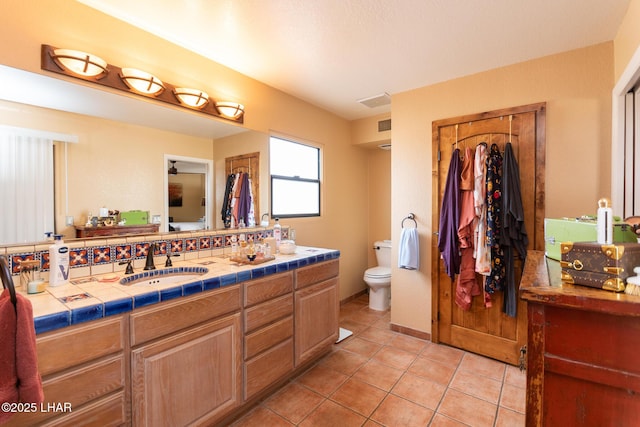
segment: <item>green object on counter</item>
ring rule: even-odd
[[[149,218],[149,211],[133,210],[132,211],[122,212],[120,214],[121,221],[126,219],[125,225],[139,225],[148,224]]]

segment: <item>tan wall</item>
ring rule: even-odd
[[[611,90],[613,86],[613,42],[522,63],[398,94],[392,97],[393,145],[392,168],[392,232],[394,241],[398,242],[400,229],[396,225],[410,212],[415,212],[419,225],[421,257],[419,271],[392,269],[392,323],[424,332],[431,332],[431,252],[436,243],[432,233],[431,216],[433,207],[431,203],[432,172],[430,167],[432,156],[431,123],[435,120],[539,102],[547,102],[546,123],[546,216],[551,217],[580,215],[594,212],[597,200],[610,193]],[[397,247],[393,247],[393,258],[397,258]]]
[[[246,106],[245,128],[266,133],[272,131],[313,142],[323,147],[322,217],[288,220],[284,223],[296,229],[298,244],[335,248],[341,251],[340,298],[344,299],[361,289],[362,272],[367,266],[366,244],[368,237],[367,202],[367,157],[365,152],[351,145],[350,126],[348,121],[167,42],[76,2],[65,0],[38,1],[34,0],[4,0],[0,18],[0,62],[4,65],[44,74],[40,69],[40,45],[45,44],[88,51],[99,55],[110,63],[144,69],[169,82],[202,88],[214,98],[221,97],[242,102]],[[112,131],[114,140],[129,140],[127,155],[110,150],[112,142],[101,147],[108,157],[97,158],[96,147],[83,154],[87,175],[107,160],[113,165],[128,165],[135,170],[135,165],[162,164],[162,160],[154,161],[163,152],[176,153],[183,140],[171,142],[173,135],[161,135],[166,142],[156,143],[160,132],[150,129],[133,136],[131,126],[117,125],[113,130],[103,129],[100,123],[96,129],[88,125],[82,127],[81,142],[99,139],[110,140],[106,135]],[[81,200],[74,200],[72,209],[81,210],[81,206],[108,203],[104,199],[122,190],[161,194],[162,181],[146,176],[132,175],[128,180],[114,181],[113,188],[94,201],[87,192],[79,193]],[[55,131],[76,134],[70,122],[63,120],[71,126],[59,126]],[[204,145],[210,159],[213,148],[210,141]],[[155,211],[163,203],[159,196],[157,202],[149,208]],[[31,122],[33,127],[41,128],[38,122]],[[57,121],[52,117],[46,119],[49,123]],[[186,156],[203,157],[199,155],[185,153]]]
[[[640,0],[631,0],[626,15],[621,24],[614,41],[615,71],[615,82],[619,79],[621,75],[624,71],[631,58],[640,45],[640,31],[637,30],[640,28]]]
[[[375,252],[373,249],[373,242],[380,240],[391,239],[391,219],[391,151],[387,151],[376,148],[368,150],[369,156],[368,168],[369,226],[367,248],[369,266],[376,266],[376,261]]]

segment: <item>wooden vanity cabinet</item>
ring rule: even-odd
[[[238,407],[241,402],[242,372],[240,368],[242,362],[241,307],[241,294],[239,284],[195,296],[183,298],[136,311],[131,314],[132,424],[141,426],[211,425]]]
[[[125,424],[127,420],[127,399],[128,391],[125,386],[128,362],[125,357],[126,339],[126,323],[123,316],[116,316],[100,320],[38,335],[36,341],[39,371],[42,377],[45,401],[36,412],[15,414],[5,426],[21,426],[41,424],[54,425],[113,426]],[[64,410],[66,404],[71,410]]]
[[[295,314],[295,366],[297,367],[314,358],[325,351],[336,341],[339,335],[339,283],[338,279],[339,267],[339,260],[334,260],[295,269],[295,292],[294,296]]]
[[[244,399],[247,401],[293,371],[294,367],[293,358],[293,272],[287,272],[244,283]]]

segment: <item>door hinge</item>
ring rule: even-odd
[[[438,150],[437,153],[437,161],[439,162],[441,159],[441,150]]]
[[[520,348],[519,367],[520,371],[523,372],[526,370],[526,360],[527,346],[525,345]]]

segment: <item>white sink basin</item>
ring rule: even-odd
[[[125,277],[120,280],[120,284],[128,286],[141,284],[154,285],[163,285],[177,283],[186,283],[198,280],[203,275],[210,271],[204,267],[174,267],[160,270],[152,270],[139,273]]]

